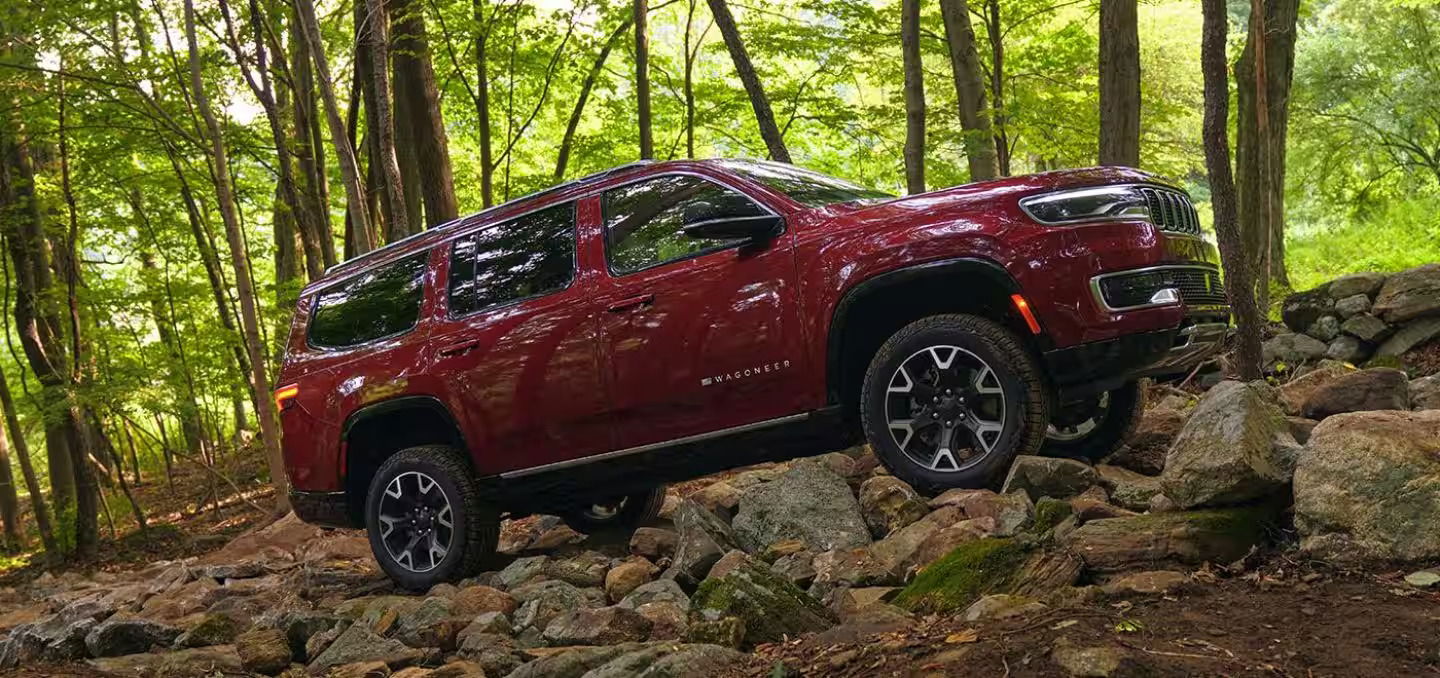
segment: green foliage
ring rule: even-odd
[[[1339,221],[1313,229],[1303,230],[1287,241],[1287,259],[1295,289],[1308,289],[1347,273],[1361,271],[1392,272],[1440,260],[1440,197],[1422,195],[1406,199],[1398,198],[1363,218]]]

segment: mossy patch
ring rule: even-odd
[[[743,624],[745,645],[779,641],[785,636],[824,630],[834,623],[834,615],[819,602],[788,581],[763,568],[745,563],[723,577],[705,579],[691,598],[690,615],[692,621],[716,621],[729,617],[737,617]]]
[[[1032,550],[1029,544],[1013,538],[986,538],[963,544],[926,568],[894,598],[895,604],[910,611],[922,613],[944,613],[959,610],[983,595],[1006,590]]]
[[[1043,535],[1051,530],[1073,514],[1073,508],[1068,502],[1048,497],[1043,497],[1035,505],[1035,510],[1032,525],[1027,529],[1031,532],[1038,535]]]

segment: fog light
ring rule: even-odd
[[[1177,303],[1181,301],[1178,289],[1174,288],[1163,288],[1154,293],[1149,299],[1149,303],[1155,304],[1172,303]]]

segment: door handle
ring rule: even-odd
[[[477,347],[480,343],[478,339],[471,339],[443,346],[439,350],[439,355],[443,357],[464,354]]]
[[[630,309],[649,305],[653,303],[654,299],[654,294],[644,294],[619,300],[609,305],[607,309],[610,312],[621,312]]]

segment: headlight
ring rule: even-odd
[[[1150,214],[1145,198],[1138,188],[1130,186],[1106,186],[1065,191],[1029,197],[1020,201],[1020,206],[1032,219],[1044,224],[1063,224],[1079,222],[1130,219],[1148,219]]]

